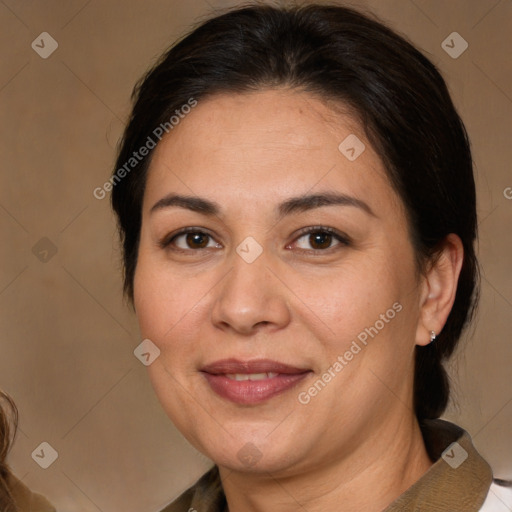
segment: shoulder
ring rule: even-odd
[[[479,512],[510,512],[512,509],[512,482],[501,481],[499,480],[494,480],[490,487],[485,502]]]
[[[7,480],[9,488],[16,504],[18,512],[29,512],[33,511],[42,512],[56,512],[56,510],[44,496],[33,492],[22,482],[12,474],[9,474]]]
[[[224,512],[226,503],[217,466],[214,466],[197,481],[193,486],[188,489],[175,500],[159,512]]]

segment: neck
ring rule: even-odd
[[[219,467],[220,475],[230,512],[262,512],[270,510],[277,512],[293,512],[302,507],[310,512],[330,511],[357,512],[364,510],[368,512],[379,512],[390,504],[424,474],[432,464],[427,454],[419,426],[415,417],[408,417],[389,424],[388,428],[378,430],[376,434],[344,458],[337,459],[321,467],[317,465],[309,471],[285,475],[267,472],[257,474],[233,471],[227,468]]]

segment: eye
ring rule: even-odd
[[[323,251],[341,246],[345,246],[349,245],[349,238],[337,232],[330,228],[318,227],[313,228],[308,228],[296,239],[294,243],[299,249],[307,251]]]
[[[161,245],[165,247],[173,246],[179,250],[185,251],[214,248],[219,248],[222,246],[214,240],[210,234],[197,230],[184,230],[163,241]]]

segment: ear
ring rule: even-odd
[[[438,255],[429,265],[423,279],[419,308],[420,315],[416,335],[416,345],[426,346],[430,343],[432,330],[438,335],[444,326],[451,310],[456,296],[457,286],[464,255],[463,246],[460,238],[452,232],[441,242]]]

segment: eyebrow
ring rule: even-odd
[[[376,216],[367,203],[355,197],[344,194],[325,192],[327,193],[311,194],[290,198],[278,205],[277,210],[280,219],[293,213],[306,211],[325,206],[331,206],[335,205],[355,207],[360,209],[372,216]],[[150,213],[167,208],[174,207],[178,207],[186,209],[209,216],[219,216],[221,213],[221,208],[219,204],[203,198],[195,196],[188,196],[176,194],[169,194],[158,201],[151,207]]]
[[[368,204],[362,200],[345,194],[325,192],[327,193],[313,194],[305,195],[291,198],[280,204],[278,208],[280,218],[295,212],[301,212],[325,206],[330,206],[335,205],[355,207],[360,209],[372,216],[376,216]]]

